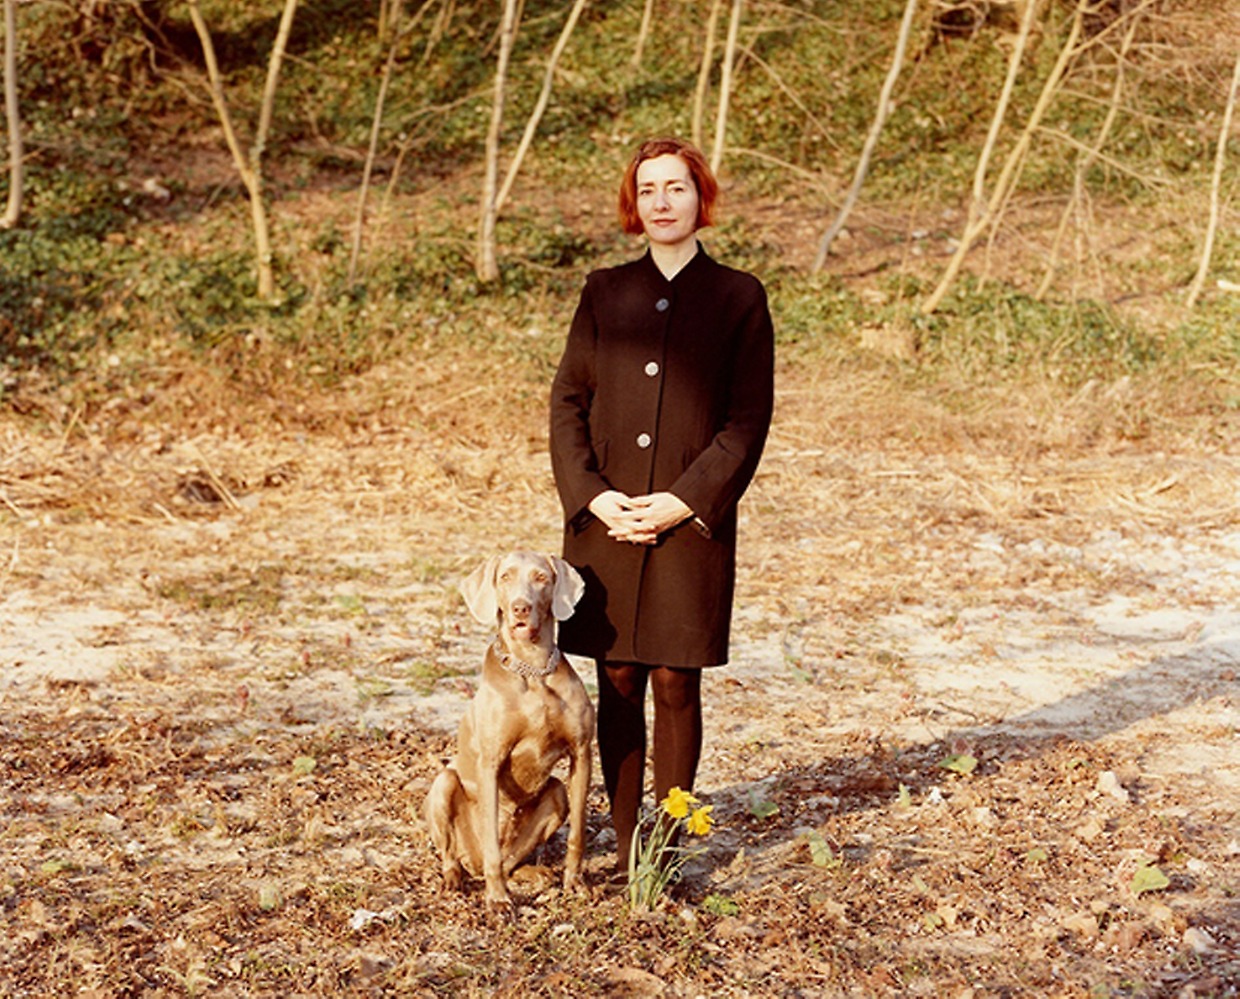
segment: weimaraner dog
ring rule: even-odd
[[[506,879],[523,860],[570,818],[564,877],[565,889],[581,886],[585,833],[584,825],[595,711],[581,680],[555,644],[556,621],[570,617],[585,588],[578,572],[559,557],[516,552],[490,558],[461,583],[460,590],[472,614],[482,623],[498,625],[498,635],[486,651],[477,692],[460,722],[455,757],[434,780],[423,809],[448,888],[461,889],[465,873],[485,878],[486,903],[490,908],[512,906]],[[569,762],[568,787],[552,771],[565,757]]]

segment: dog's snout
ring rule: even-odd
[[[532,604],[527,600],[518,598],[512,602],[511,609],[513,616],[518,619],[524,621],[528,620],[532,609]]]

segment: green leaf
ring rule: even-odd
[[[360,678],[354,680],[359,700],[365,702],[370,700],[393,695],[395,690],[392,684],[383,678]]]
[[[798,683],[807,684],[813,683],[814,679],[812,674],[803,668],[797,662],[788,661],[788,667],[792,676]]]
[[[1034,864],[1046,862],[1049,858],[1049,854],[1047,850],[1041,847],[1035,847],[1028,850],[1024,856],[1025,861],[1030,864]]]
[[[1135,895],[1139,895],[1145,892],[1163,890],[1170,886],[1170,878],[1156,866],[1142,864],[1144,865],[1139,866],[1130,884],[1130,888]]]
[[[897,806],[901,808],[907,808],[911,807],[911,792],[907,785],[900,783],[899,786],[897,801]]]
[[[740,912],[740,906],[734,899],[712,893],[706,896],[702,902],[702,908],[706,911],[715,915],[724,916],[734,916]]]
[[[939,767],[964,775],[972,774],[978,765],[978,759],[966,753],[949,755],[939,762]]]
[[[759,819],[766,820],[778,814],[780,810],[776,803],[761,797],[754,791],[750,791],[748,796],[749,810],[751,815]]]
[[[293,762],[293,769],[294,775],[298,777],[307,776],[313,773],[317,766],[317,761],[314,757],[306,756],[299,756]]]
[[[838,867],[842,862],[834,853],[822,833],[815,830],[806,833],[805,837],[810,853],[811,859],[814,865],[823,868]]]

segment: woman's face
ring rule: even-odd
[[[640,162],[636,175],[636,201],[638,215],[650,242],[667,246],[676,246],[693,238],[696,231],[699,211],[699,196],[688,165],[679,155],[665,154]]]

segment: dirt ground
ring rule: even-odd
[[[466,703],[488,635],[467,617],[454,586],[485,556],[511,547],[555,550],[559,523],[536,402],[514,400],[508,422],[468,417],[484,386],[413,359],[341,392],[391,399],[311,430],[268,413],[180,432],[120,418],[76,424],[71,412],[0,421],[0,985],[6,996],[95,995],[1237,996],[1240,984],[1240,457],[1222,447],[1178,448],[1174,439],[1073,443],[1076,428],[1034,421],[1001,435],[884,391],[869,375],[852,385],[800,368],[781,371],[776,429],[744,510],[732,664],[706,679],[706,752],[697,789],[718,822],[665,907],[633,915],[605,876],[614,851],[597,786],[591,800],[587,898],[559,892],[554,854],[519,880],[516,919],[499,923],[483,913],[479,888],[444,896],[417,810]]]

